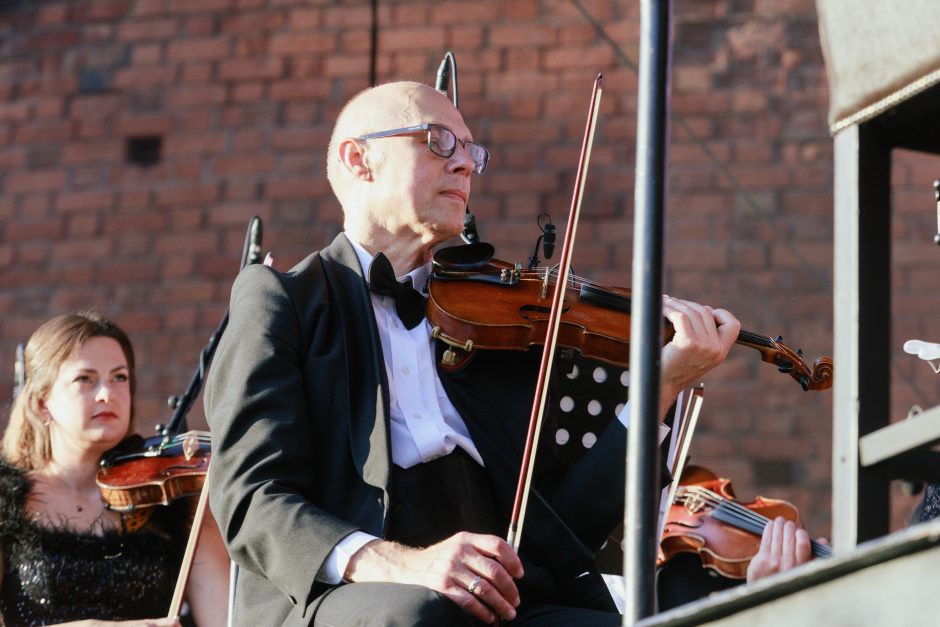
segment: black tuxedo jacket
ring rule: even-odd
[[[372,305],[356,253],[344,235],[339,235],[329,247],[311,255],[286,274],[261,265],[248,266],[238,277],[232,291],[229,323],[217,350],[205,390],[205,408],[213,439],[213,457],[209,474],[210,504],[231,555],[241,568],[236,596],[236,621],[246,625],[309,624],[315,600],[329,588],[314,580],[326,557],[343,538],[358,529],[382,537],[393,494],[389,483],[391,462],[387,383]],[[527,574],[520,586],[524,601],[614,608],[593,563],[593,554],[623,516],[625,428],[615,419],[590,451],[569,469],[539,461],[539,488],[530,498],[521,549]],[[508,521],[530,411],[539,354],[528,352],[490,351],[476,355],[468,368],[458,374],[439,373],[446,392],[467,423]]]

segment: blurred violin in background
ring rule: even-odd
[[[191,431],[175,435],[159,436],[145,439],[138,435],[130,436],[103,458],[96,479],[103,499],[110,509],[124,513],[158,505],[167,505],[179,498],[199,495],[203,486],[211,457],[211,442],[208,432]]]

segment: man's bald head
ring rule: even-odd
[[[389,83],[366,89],[352,98],[340,112],[332,133],[327,155],[327,175],[335,195],[344,203],[343,193],[346,185],[340,173],[341,165],[338,153],[340,143],[346,138],[359,136],[373,132],[403,127],[428,121],[420,118],[429,111],[448,107],[459,116],[446,96],[427,85],[418,82],[402,81]]]

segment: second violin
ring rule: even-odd
[[[110,509],[120,512],[130,512],[143,508],[158,505],[166,505],[179,498],[198,495],[204,483],[211,455],[210,435],[204,432],[192,431],[178,435],[158,437],[145,440],[139,436],[132,436],[103,459],[96,480],[104,500]]]
[[[697,553],[704,567],[731,579],[746,579],[749,562],[758,552],[764,527],[779,516],[799,523],[799,513],[796,507],[787,501],[767,498],[759,496],[749,503],[735,501],[730,479],[721,478],[705,468],[693,465],[686,468],[682,475],[676,498],[670,509],[660,544],[659,566],[681,553]],[[826,557],[831,556],[831,547],[812,540],[813,556]]]

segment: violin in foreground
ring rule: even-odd
[[[703,566],[731,579],[746,579],[749,562],[758,553],[764,527],[779,516],[798,523],[800,518],[798,509],[788,501],[758,497],[747,504],[735,501],[730,479],[719,477],[705,468],[693,465],[686,468],[681,477],[675,499],[670,508],[660,543],[660,553],[656,566],[661,566],[677,555],[683,553],[697,553]],[[812,553],[816,557],[829,557],[833,552],[828,545],[811,540]]]
[[[556,277],[551,268],[529,269],[493,258],[494,250],[490,244],[479,243],[442,249],[433,256],[434,271],[428,283],[428,319],[432,326],[434,336],[450,346],[445,356],[445,366],[456,367],[477,349],[500,349],[523,350],[544,343],[553,287]],[[566,289],[558,341],[560,346],[579,350],[585,357],[624,367],[629,366],[631,291],[627,288],[601,286],[578,277],[570,277]],[[780,372],[790,375],[805,390],[826,390],[832,386],[833,363],[830,357],[821,357],[810,367],[804,361],[801,350],[794,350],[776,338],[742,330],[735,343],[758,350],[763,361],[775,365]],[[674,331],[666,320],[665,341],[669,341]]]

